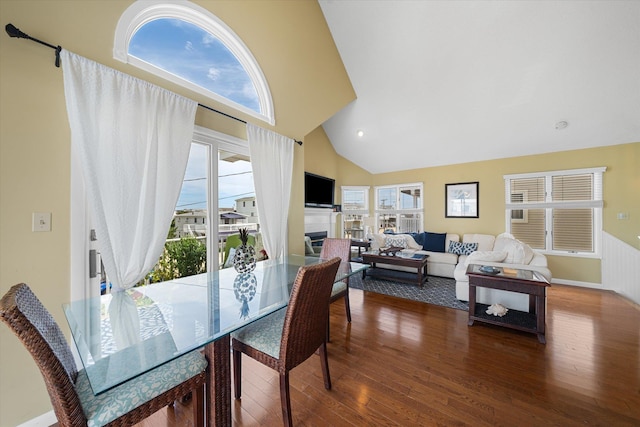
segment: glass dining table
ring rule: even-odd
[[[208,361],[206,402],[207,414],[207,425],[231,426],[231,393],[230,334],[240,328],[287,306],[292,286],[299,267],[323,262],[320,258],[291,255],[282,259],[259,262],[253,272],[241,274],[230,268],[138,287],[89,299],[74,301],[63,306],[75,345],[87,374],[93,392],[97,395],[191,351],[203,348]],[[341,262],[335,281],[340,281],[367,268],[366,264]]]

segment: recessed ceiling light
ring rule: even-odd
[[[568,126],[568,122],[566,121],[560,121],[555,124],[555,128],[556,130],[560,130],[564,129]]]
[[[357,134],[358,137],[363,137],[364,135],[364,131],[362,130],[357,130],[356,134]]]

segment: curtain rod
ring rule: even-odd
[[[18,29],[12,24],[10,23],[5,26],[6,33],[11,37],[20,38],[24,38],[41,44],[51,48],[55,50],[55,66],[59,68],[60,66],[60,52],[62,49],[60,45],[56,46],[32,37]],[[198,106],[227,117],[240,122],[247,124],[246,121],[208,106],[200,103],[198,103]],[[298,140],[293,139],[297,144],[301,146],[303,142]]]

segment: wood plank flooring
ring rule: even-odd
[[[293,421],[298,426],[352,426],[371,425],[432,426],[640,426],[640,308],[611,292],[554,285],[548,290],[547,345],[539,344],[535,335],[477,323],[469,328],[466,312],[355,290],[350,291],[353,322],[347,325],[342,300],[331,305],[330,368],[333,386],[331,391],[324,390],[319,360],[315,356],[291,372]],[[232,402],[234,426],[282,426],[277,373],[245,357],[243,361],[243,397]],[[174,408],[161,411],[139,425],[147,427],[183,426],[191,424],[189,409],[179,404]]]

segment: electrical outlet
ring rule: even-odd
[[[32,232],[51,232],[51,213],[38,213],[34,212],[32,218],[33,218],[32,225]]]
[[[625,212],[619,212],[617,215],[617,219],[620,220],[625,220],[629,219],[629,214]]]

